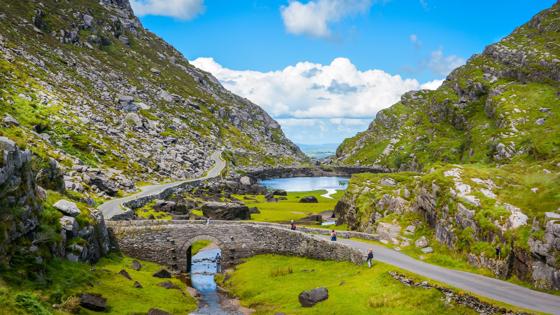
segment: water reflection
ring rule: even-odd
[[[294,177],[292,178],[288,178],[268,179],[260,181],[262,185],[270,189],[278,189],[285,190],[289,192],[297,192],[321,190],[344,190],[348,187],[349,178],[343,177]]]

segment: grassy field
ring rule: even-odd
[[[392,278],[387,272],[399,269],[377,262],[372,269],[344,262],[320,261],[302,258],[270,255],[252,257],[232,271],[224,285],[233,293],[240,298],[243,305],[255,309],[257,314],[273,314],[277,312],[283,312],[287,314],[477,314],[466,307],[445,303],[442,294],[434,289],[424,289],[407,287]],[[329,299],[310,308],[302,308],[298,301],[298,295],[301,291],[325,286],[329,291]]]
[[[321,196],[327,192],[324,189],[319,191],[303,192],[289,192],[286,200],[280,200],[277,202],[266,202],[264,195],[236,195],[235,197],[243,201],[248,207],[257,207],[261,213],[251,215],[251,219],[255,221],[266,222],[288,222],[291,220],[297,220],[313,214],[317,214],[329,210],[333,210],[337,202],[345,191],[338,191],[336,194],[332,195],[333,199],[326,198]],[[314,196],[318,199],[319,203],[299,203],[300,198],[307,196]],[[247,200],[246,198],[255,199],[253,200]]]
[[[103,259],[93,267],[87,264],[75,263],[60,260],[51,262],[42,278],[31,280],[20,280],[18,276],[4,272],[0,276],[0,314],[5,315],[34,314],[38,315],[57,314],[69,314],[77,311],[81,314],[95,314],[84,309],[80,309],[78,305],[79,301],[77,297],[80,293],[96,293],[101,294],[105,297],[111,314],[146,314],[150,308],[158,308],[176,314],[187,314],[197,308],[197,301],[187,293],[185,285],[176,279],[163,279],[155,278],[151,275],[162,267],[152,263],[141,262],[143,267],[139,272],[130,269],[132,259],[115,255]],[[157,285],[168,280],[172,282],[180,289],[166,289]],[[133,280],[128,279],[117,273],[124,268]],[[144,288],[134,288],[134,281],[138,281]],[[53,304],[58,304],[62,306],[53,310]]]

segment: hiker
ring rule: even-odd
[[[373,255],[373,251],[374,250],[370,249],[369,248],[367,256],[367,260],[368,268],[371,268],[372,266],[372,261],[374,256]]]
[[[496,250],[496,257],[499,259],[501,259],[501,247],[498,245],[495,250]]]
[[[216,272],[219,273],[221,272],[221,257],[220,253],[217,253],[215,260],[216,262]]]
[[[337,237],[336,232],[337,231],[333,230],[331,232],[331,241],[337,241]]]
[[[206,225],[209,225],[210,223],[210,218],[207,218],[206,221]]]
[[[293,220],[291,220],[291,225],[290,229],[295,231],[296,230],[296,226]]]

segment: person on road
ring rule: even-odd
[[[206,225],[209,225],[210,223],[210,218],[207,218],[206,221]]]
[[[374,256],[373,255],[373,250],[371,249],[368,250],[367,260],[368,268],[371,268],[372,266],[372,261]]]
[[[293,219],[292,221],[291,219],[290,229],[295,231],[296,230],[296,226]]]
[[[331,241],[337,241],[337,235],[335,230],[332,230],[331,233]]]

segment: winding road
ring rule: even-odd
[[[103,214],[106,219],[110,219],[117,215],[121,214],[126,210],[123,205],[124,203],[144,197],[159,194],[167,189],[176,187],[185,183],[214,178],[220,175],[222,171],[226,166],[226,162],[221,157],[221,151],[216,151],[211,156],[211,158],[214,162],[214,166],[209,170],[205,176],[198,178],[180,181],[164,184],[151,185],[142,187],[140,192],[129,196],[108,201],[99,206],[98,208]]]
[[[383,262],[448,285],[463,290],[497,301],[534,311],[560,315],[560,296],[553,295],[533,290],[504,281],[471,273],[446,268],[426,263],[389,248],[374,244],[352,240],[339,238],[338,242],[354,248],[366,253],[369,248],[374,250],[375,260]],[[143,187],[139,193],[122,198],[111,200],[101,205],[99,209],[103,213],[105,218],[110,219],[116,215],[121,214],[125,210],[124,203],[144,197],[158,194],[168,189],[193,181],[210,179],[219,176],[226,165],[225,161],[221,159],[221,151],[212,153],[211,159],[216,163],[204,177],[170,183]],[[329,237],[323,235],[319,237]]]
[[[395,250],[378,245],[358,241],[338,238],[338,242],[342,243],[362,251],[366,253],[368,249],[373,249],[375,260],[383,262],[454,287],[460,289],[471,292],[477,295],[485,297],[512,305],[531,310],[553,314],[560,314],[560,296],[553,295],[533,290],[504,281],[467,272],[449,269],[419,261]]]

